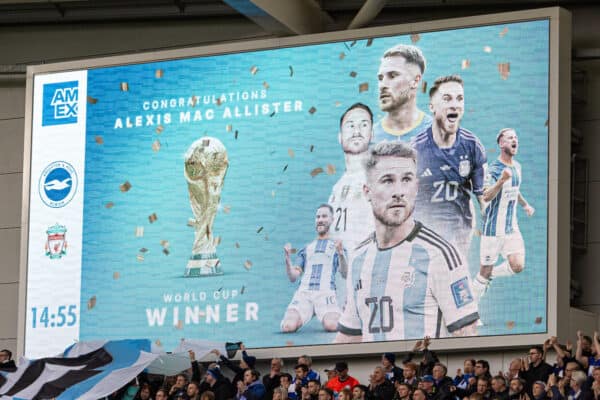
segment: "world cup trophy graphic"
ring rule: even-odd
[[[193,142],[185,154],[185,162],[184,175],[187,182],[191,207],[194,217],[190,224],[195,229],[195,237],[192,249],[192,254],[188,262],[184,276],[188,277],[222,275],[222,269],[216,251],[219,239],[213,233],[213,225],[220,201],[221,193],[229,163],[226,149],[219,139],[207,136]]]

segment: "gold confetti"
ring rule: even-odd
[[[116,271],[113,274],[113,278],[114,280],[118,280],[120,277],[120,273]]]
[[[223,103],[222,102],[221,98],[218,98],[215,103],[216,103],[217,106],[219,106]]]
[[[232,126],[233,125],[230,124],[226,125],[226,130],[227,132],[231,132],[232,130]]]
[[[354,71],[352,71],[348,74],[353,78],[355,78],[357,75],[358,74]]]
[[[274,196],[275,198],[275,190],[272,190],[271,194],[273,198]]]
[[[128,91],[129,89],[128,83],[126,82],[121,82],[120,85],[120,90],[123,91]]]
[[[544,126],[547,127],[549,126],[549,122],[548,118],[545,122]]]
[[[317,110],[313,105],[308,111],[310,114],[314,114]]]
[[[414,45],[415,44],[420,40],[420,35],[418,34],[411,34],[410,39],[411,37],[411,41]]]
[[[192,96],[192,98],[191,107],[195,107],[197,103],[198,99],[196,96]]]
[[[98,101],[99,100],[90,96],[87,96],[87,102],[90,104],[96,104]]]
[[[242,286],[241,291],[240,289],[240,294],[244,294],[245,290],[245,286]]]
[[[310,148],[310,152],[313,152],[314,148],[314,145],[311,145]]]
[[[475,236],[481,236],[481,231],[482,230],[479,229],[475,230]]]
[[[514,328],[515,324],[515,322],[513,321],[507,321],[506,324],[507,329],[512,330]]]
[[[294,158],[295,154],[293,150],[294,149],[289,148],[288,150],[288,154],[290,158]]]
[[[152,223],[156,221],[157,220],[157,216],[156,213],[152,213],[152,214],[148,216],[149,222]]]
[[[169,255],[170,253],[170,252],[166,247],[165,249],[164,247],[163,252],[165,255]]]
[[[505,36],[508,32],[508,27],[504,27],[502,31],[499,34],[499,35],[501,38]]]
[[[492,48],[489,46],[484,46],[483,51],[487,53],[491,53],[492,52]]]
[[[290,72],[290,77],[294,75],[294,71],[292,66],[290,64],[289,68]]]
[[[240,248],[240,244],[237,242],[236,241],[235,246],[236,248]]]
[[[263,86],[265,89],[269,89],[270,86],[269,85],[266,81],[264,83],[263,81]]]
[[[158,125],[155,131],[157,134],[161,134],[164,130],[164,127],[162,125]]]
[[[120,185],[120,191],[122,192],[126,192],[130,190],[132,186],[129,181],[127,181]]]
[[[246,260],[244,263],[244,267],[246,270],[250,270],[252,268],[253,264],[250,260]]]
[[[461,65],[461,67],[463,70],[469,68],[471,63],[470,60],[466,59],[463,59]]]
[[[297,249],[295,248],[291,248],[290,250],[290,254],[295,254],[297,253]]]
[[[355,40],[350,43],[350,47],[354,47],[356,45],[357,41]]]
[[[361,93],[369,90],[369,84],[366,82],[359,84],[359,93]]]
[[[503,80],[507,80],[509,76],[510,72],[510,63],[506,62],[508,63],[499,63],[498,66],[498,70]]]
[[[162,343],[158,338],[155,342],[156,345],[160,347],[162,347]]]
[[[138,237],[143,237],[144,233],[144,227],[142,226],[137,226],[135,230],[135,236]]]
[[[187,226],[188,226],[192,227],[195,226],[196,222],[196,220],[192,218],[189,218],[187,222]]]
[[[314,177],[318,175],[319,174],[324,172],[323,168],[319,167],[318,167],[314,169],[310,172],[311,177]]]
[[[543,320],[543,318],[541,317],[536,317],[535,322],[535,324],[541,324]]]
[[[104,144],[104,140],[102,136],[96,136],[95,138],[95,142],[99,145],[100,145]]]
[[[292,341],[286,341],[286,346],[294,346],[294,342]]]
[[[148,249],[143,247],[139,249],[139,252],[144,253],[148,252]]]
[[[217,246],[221,243],[221,236],[216,236],[213,243],[214,243],[216,247]]]
[[[90,310],[94,308],[96,304],[97,300],[96,301],[96,296],[93,296],[88,300],[87,305],[88,310]]]
[[[170,244],[168,240],[162,240],[161,239],[160,244],[162,247],[166,248],[170,247]]]
[[[238,130],[236,130],[234,134],[234,137],[237,141],[238,137]]]
[[[345,58],[345,53],[343,52],[341,52],[339,56],[339,59],[342,60]]]
[[[223,208],[223,212],[227,214],[230,212],[231,208],[230,206],[226,205]]]
[[[327,167],[327,173],[328,175],[332,175],[336,173],[336,167],[334,165],[330,164],[328,164]]]
[[[256,233],[257,233],[257,234],[261,232],[264,228],[262,225],[261,227],[259,227]]]
[[[139,262],[143,262],[144,260],[144,255],[140,254],[139,253],[136,257],[137,261]]]
[[[275,116],[276,112],[274,111],[270,114],[270,118],[271,117]]]
[[[421,85],[421,89],[422,93],[426,93],[427,89],[427,82],[425,81],[423,81]]]
[[[110,208],[114,207],[114,203],[112,202],[107,202],[105,205],[105,207],[108,209],[112,209]]]
[[[252,66],[250,69],[251,74],[254,75],[259,71],[257,70],[259,70],[257,66]]]
[[[152,144],[152,149],[154,152],[158,152],[160,150],[161,146],[161,144],[159,140],[155,140]]]
[[[374,40],[373,38],[370,38],[367,40],[366,47],[370,47],[372,44]]]
[[[180,330],[183,329],[183,322],[182,320],[178,320],[178,321],[176,325],[176,329]]]
[[[269,239],[269,238],[268,234],[265,234],[264,239],[266,241],[270,240]]]
[[[159,79],[162,78],[163,78],[164,74],[164,70],[160,69],[157,69],[155,72],[155,78]]]
[[[337,107],[341,106],[341,102],[337,101],[335,103],[335,107]]]

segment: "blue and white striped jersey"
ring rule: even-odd
[[[399,131],[393,130],[385,126],[382,119],[373,126],[373,136],[372,143],[378,143],[384,140],[393,141],[402,140],[400,141],[408,142],[419,133],[427,129],[432,124],[432,117],[422,111],[419,111],[420,115],[414,125],[405,130]]]
[[[514,159],[512,165],[507,165],[498,159],[496,159],[489,165],[485,180],[485,187],[493,186],[501,176],[504,169],[507,168],[511,170],[512,174],[512,179],[506,181],[499,192],[486,206],[482,226],[482,235],[487,236],[503,236],[519,230],[516,216],[518,199],[521,181],[521,165]]]
[[[384,341],[422,338],[426,336],[439,338],[470,324],[479,319],[477,303],[472,294],[466,262],[455,248],[436,233],[417,222],[413,230],[406,239],[392,248],[379,249],[374,234],[359,247],[351,260],[348,278],[348,294],[346,306],[338,324],[339,331],[348,335],[362,335],[362,341]]]
[[[335,275],[339,267],[339,258],[335,246],[335,242],[330,239],[316,239],[298,252],[295,262],[295,266],[301,267],[303,272],[299,288],[299,290],[308,290],[312,291],[327,290],[335,290]]]

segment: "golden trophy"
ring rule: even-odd
[[[218,244],[218,237],[213,235],[213,224],[218,208],[225,176],[228,168],[228,161],[227,152],[223,144],[218,139],[207,136],[195,141],[186,152],[184,174],[187,182],[191,207],[194,217],[189,224],[195,229],[195,237],[191,255],[186,268],[184,276],[188,277],[222,275],[223,274],[216,251]]]

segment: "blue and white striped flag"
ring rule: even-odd
[[[145,339],[140,340],[131,340],[80,342],[68,348],[62,356],[33,360],[21,359],[16,371],[11,373],[0,372],[0,397],[13,400],[28,399],[55,399],[59,400],[86,399],[94,400],[107,396],[131,381],[160,355],[151,353],[151,342]]]

